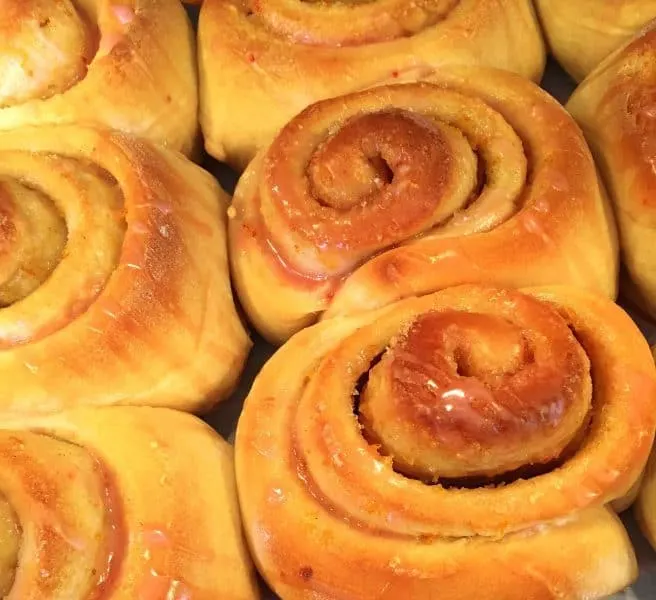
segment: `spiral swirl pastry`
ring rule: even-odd
[[[225,227],[226,196],[210,176],[181,155],[121,133],[66,125],[0,132],[0,382],[0,412],[24,412],[57,410],[77,405],[150,404],[195,411],[207,408],[230,392],[237,379],[250,344],[234,306],[229,279]]]
[[[208,153],[242,170],[259,149],[268,144],[282,126],[303,109],[317,101],[388,83],[421,79],[448,64],[477,64],[510,70],[537,81],[541,78],[545,60],[544,46],[531,2],[527,0],[424,0],[417,2],[402,0],[343,0],[324,2],[289,0],[205,0],[201,9],[198,34],[201,93],[201,124]]]
[[[605,60],[576,90],[567,107],[581,126],[594,152],[614,204],[618,223],[623,257],[627,275],[625,292],[651,316],[656,318],[656,256],[653,251],[656,234],[656,200],[653,193],[656,188],[656,78],[656,27],[640,34]]]
[[[97,123],[143,136],[188,154],[195,149],[198,131],[197,120],[198,99],[195,52],[192,31],[183,7],[178,0],[2,0],[0,25],[0,126],[2,130],[28,125],[72,123]]]
[[[517,290],[471,285],[447,289],[353,317],[339,317],[297,333],[267,364],[255,382],[239,422],[236,443],[237,484],[248,538],[257,566],[277,594],[286,600],[315,597],[347,600],[446,599],[508,600],[547,599],[589,600],[603,597],[626,586],[637,573],[633,551],[621,522],[606,505],[631,490],[647,460],[656,427],[656,371],[646,342],[628,316],[609,300],[590,292],[563,286]]]
[[[0,595],[8,600],[213,600],[220,598],[255,600],[259,597],[241,531],[234,479],[232,448],[195,417],[164,409],[140,407],[80,408],[50,417],[3,420],[0,432]]]
[[[656,18],[656,0],[579,0],[572,2],[565,0],[536,0],[536,4],[551,51],[557,60],[577,82],[584,79],[598,64],[612,52],[625,43],[652,20]]]
[[[239,182],[230,213],[231,260],[237,289],[252,321],[269,339],[279,342],[317,318],[375,308],[410,295],[419,295],[461,283],[487,282],[515,286],[569,282],[613,296],[617,265],[615,233],[586,142],[565,110],[532,83],[506,72],[464,66],[443,69],[435,81],[387,86],[317,103],[296,117],[251,164]]]

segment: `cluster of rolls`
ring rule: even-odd
[[[604,598],[631,585],[639,570],[630,538],[617,515],[633,504],[645,534],[656,547],[656,460],[649,460],[656,430],[656,367],[646,338],[616,300],[619,292],[648,319],[656,320],[656,199],[656,2],[652,0],[355,0],[320,2],[293,0],[205,0],[198,9],[197,35],[180,0],[4,0],[0,29],[0,596],[12,600],[199,600],[260,598],[255,569],[282,600],[587,600]],[[239,418],[234,449],[192,413],[205,414],[235,391],[252,344],[246,322],[279,349],[256,377]],[[539,87],[548,50],[579,85],[565,108]],[[242,172],[232,199],[200,165],[205,152]]]

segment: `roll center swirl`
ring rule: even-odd
[[[547,307],[539,307],[540,318],[530,324],[511,320],[504,316],[474,312],[430,312],[419,317],[389,345],[378,364],[372,368],[362,394],[359,410],[364,435],[379,446],[381,452],[392,457],[396,469],[403,474],[429,481],[475,478],[498,478],[522,469],[535,469],[563,458],[578,441],[588,423],[591,403],[591,384],[587,359],[568,327],[551,314]]]
[[[1,151],[0,164],[0,350],[35,341],[61,329],[73,318],[84,312],[102,290],[118,264],[126,227],[124,200],[120,186],[110,173],[85,160],[36,152]]]
[[[0,307],[7,306],[27,296],[45,281],[60,260],[67,238],[67,228],[62,216],[51,201],[43,194],[38,191],[11,180],[0,181]]]
[[[335,273],[345,272],[360,261],[383,248],[400,243],[440,224],[465,207],[477,188],[479,182],[477,157],[465,135],[457,128],[429,117],[400,110],[384,110],[353,116],[309,153],[304,177],[286,177],[289,165],[277,162],[269,164],[273,204],[269,220],[283,220],[294,233],[287,239],[278,241],[284,254],[304,263],[312,270],[322,265]]]

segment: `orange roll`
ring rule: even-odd
[[[605,60],[577,89],[566,107],[580,124],[596,157],[614,205],[619,228],[622,255],[628,277],[625,291],[652,317],[656,317],[656,256],[653,251],[656,238],[656,172],[654,168],[656,155],[656,29],[649,29],[636,37]]]
[[[625,529],[608,504],[627,495],[639,478],[651,450],[656,424],[656,372],[648,345],[629,317],[610,300],[583,290],[561,286],[516,290],[469,285],[408,299],[362,315],[335,318],[300,332],[278,351],[256,379],[239,422],[236,441],[236,462],[239,496],[249,544],[259,570],[279,597],[289,600],[317,597],[363,600],[431,599],[528,600],[557,597],[579,600],[601,599],[629,585],[637,574],[635,556]]]
[[[198,34],[201,93],[201,122],[207,151],[218,159],[242,170],[259,149],[267,145],[283,125],[304,108],[320,100],[387,83],[421,79],[449,64],[477,64],[506,69],[539,81],[545,64],[544,46],[531,2],[527,0],[433,0],[417,3],[398,0],[331,2],[298,2],[286,0],[205,0],[201,9]]]
[[[245,171],[235,191],[229,224],[232,270],[237,291],[252,322],[269,339],[278,343],[319,318],[373,309],[408,296],[424,294],[460,283],[485,282],[515,286],[566,282],[613,297],[616,290],[617,255],[615,226],[584,138],[567,112],[536,85],[511,73],[474,67],[445,68],[430,82],[381,87],[317,103],[293,119]]]
[[[235,600],[257,600],[259,596],[252,567],[242,536],[234,478],[232,448],[205,424],[188,415],[164,409],[123,407],[98,409],[79,409],[49,417],[3,420],[0,429],[0,595],[8,600],[102,600],[173,599],[215,600],[228,597]]]
[[[198,106],[197,73],[193,32],[180,0],[2,0],[0,32],[0,130],[30,125],[73,123],[96,123],[142,136],[187,154],[198,150]]]
[[[583,79],[605,58],[656,17],[656,0],[536,0],[536,5],[551,51],[559,62],[572,77],[578,81]]]
[[[228,198],[210,175],[182,156],[126,134],[76,126],[52,126],[0,132],[0,401],[0,412],[54,411],[78,405],[147,404],[193,411],[206,410],[229,394],[239,378],[250,344],[233,302],[228,269],[225,214]]]

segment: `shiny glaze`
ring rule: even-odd
[[[210,600],[213,596],[209,590],[203,590],[184,581],[179,573],[185,573],[185,563],[210,563],[216,558],[212,555],[204,556],[192,547],[185,547],[184,543],[176,540],[165,525],[159,526],[146,524],[138,534],[145,548],[143,555],[146,564],[144,575],[137,587],[137,593],[139,598],[156,600],[162,598],[174,600]]]
[[[258,596],[242,538],[234,496],[231,449],[204,424],[185,414],[159,409],[111,408],[68,411],[48,417],[29,417],[2,423],[10,429],[0,431],[0,518],[4,519],[0,533],[0,586],[9,580],[7,600],[212,600],[220,597],[235,600],[256,600]],[[4,533],[6,517],[9,530],[13,521],[20,522],[14,565],[3,553],[11,549],[11,538]],[[216,477],[200,477],[206,465],[212,464]],[[187,469],[192,462],[198,470]]]
[[[533,321],[529,323],[520,318],[514,322],[486,313],[450,312],[428,313],[411,322],[407,333],[394,340],[378,365],[371,372],[359,406],[365,429],[371,440],[381,443],[381,452],[391,457],[396,467],[407,474],[429,479],[501,475],[517,469],[558,459],[587,424],[590,405],[589,363],[578,344],[558,315],[545,311],[538,317],[540,307],[533,305]],[[511,296],[506,300],[520,305],[525,301]]]
[[[103,600],[111,595],[122,561],[127,540],[121,503],[110,474],[97,458],[66,442],[47,437],[18,432],[0,434],[0,464],[4,480],[0,489],[9,494],[8,499],[16,503],[16,510],[20,512],[23,541],[13,584],[7,596],[8,600],[28,598],[68,598],[79,595],[95,600]],[[43,457],[37,454],[45,450],[55,451],[48,464],[49,473],[45,475]],[[73,510],[67,505],[72,499],[72,494],[78,493]],[[27,556],[32,550],[36,555],[31,559]]]
[[[128,539],[128,531],[122,502],[116,480],[108,470],[100,467],[105,490],[106,532],[104,547],[106,555],[106,561],[101,564],[97,572],[98,576],[95,589],[88,600],[105,600],[112,597],[118,583]]]
[[[277,159],[290,146],[289,129],[279,138],[277,147],[270,153],[264,167],[264,178],[270,190],[271,208],[278,214],[268,223],[272,230],[280,219],[300,244],[300,254],[293,257],[294,263],[303,265],[303,253],[311,254],[314,247],[319,257],[306,259],[311,262],[317,261],[332,276],[352,266],[352,260],[375,253],[378,249],[405,241],[443,221],[451,213],[464,205],[474,187],[475,175],[475,159],[464,138],[428,119],[422,119],[407,112],[392,111],[367,114],[345,122],[335,134],[327,138],[316,150],[307,166],[307,183],[294,177],[289,165]],[[280,236],[276,236],[279,249],[291,258],[292,253]],[[465,181],[460,186],[456,182],[460,177]]]

